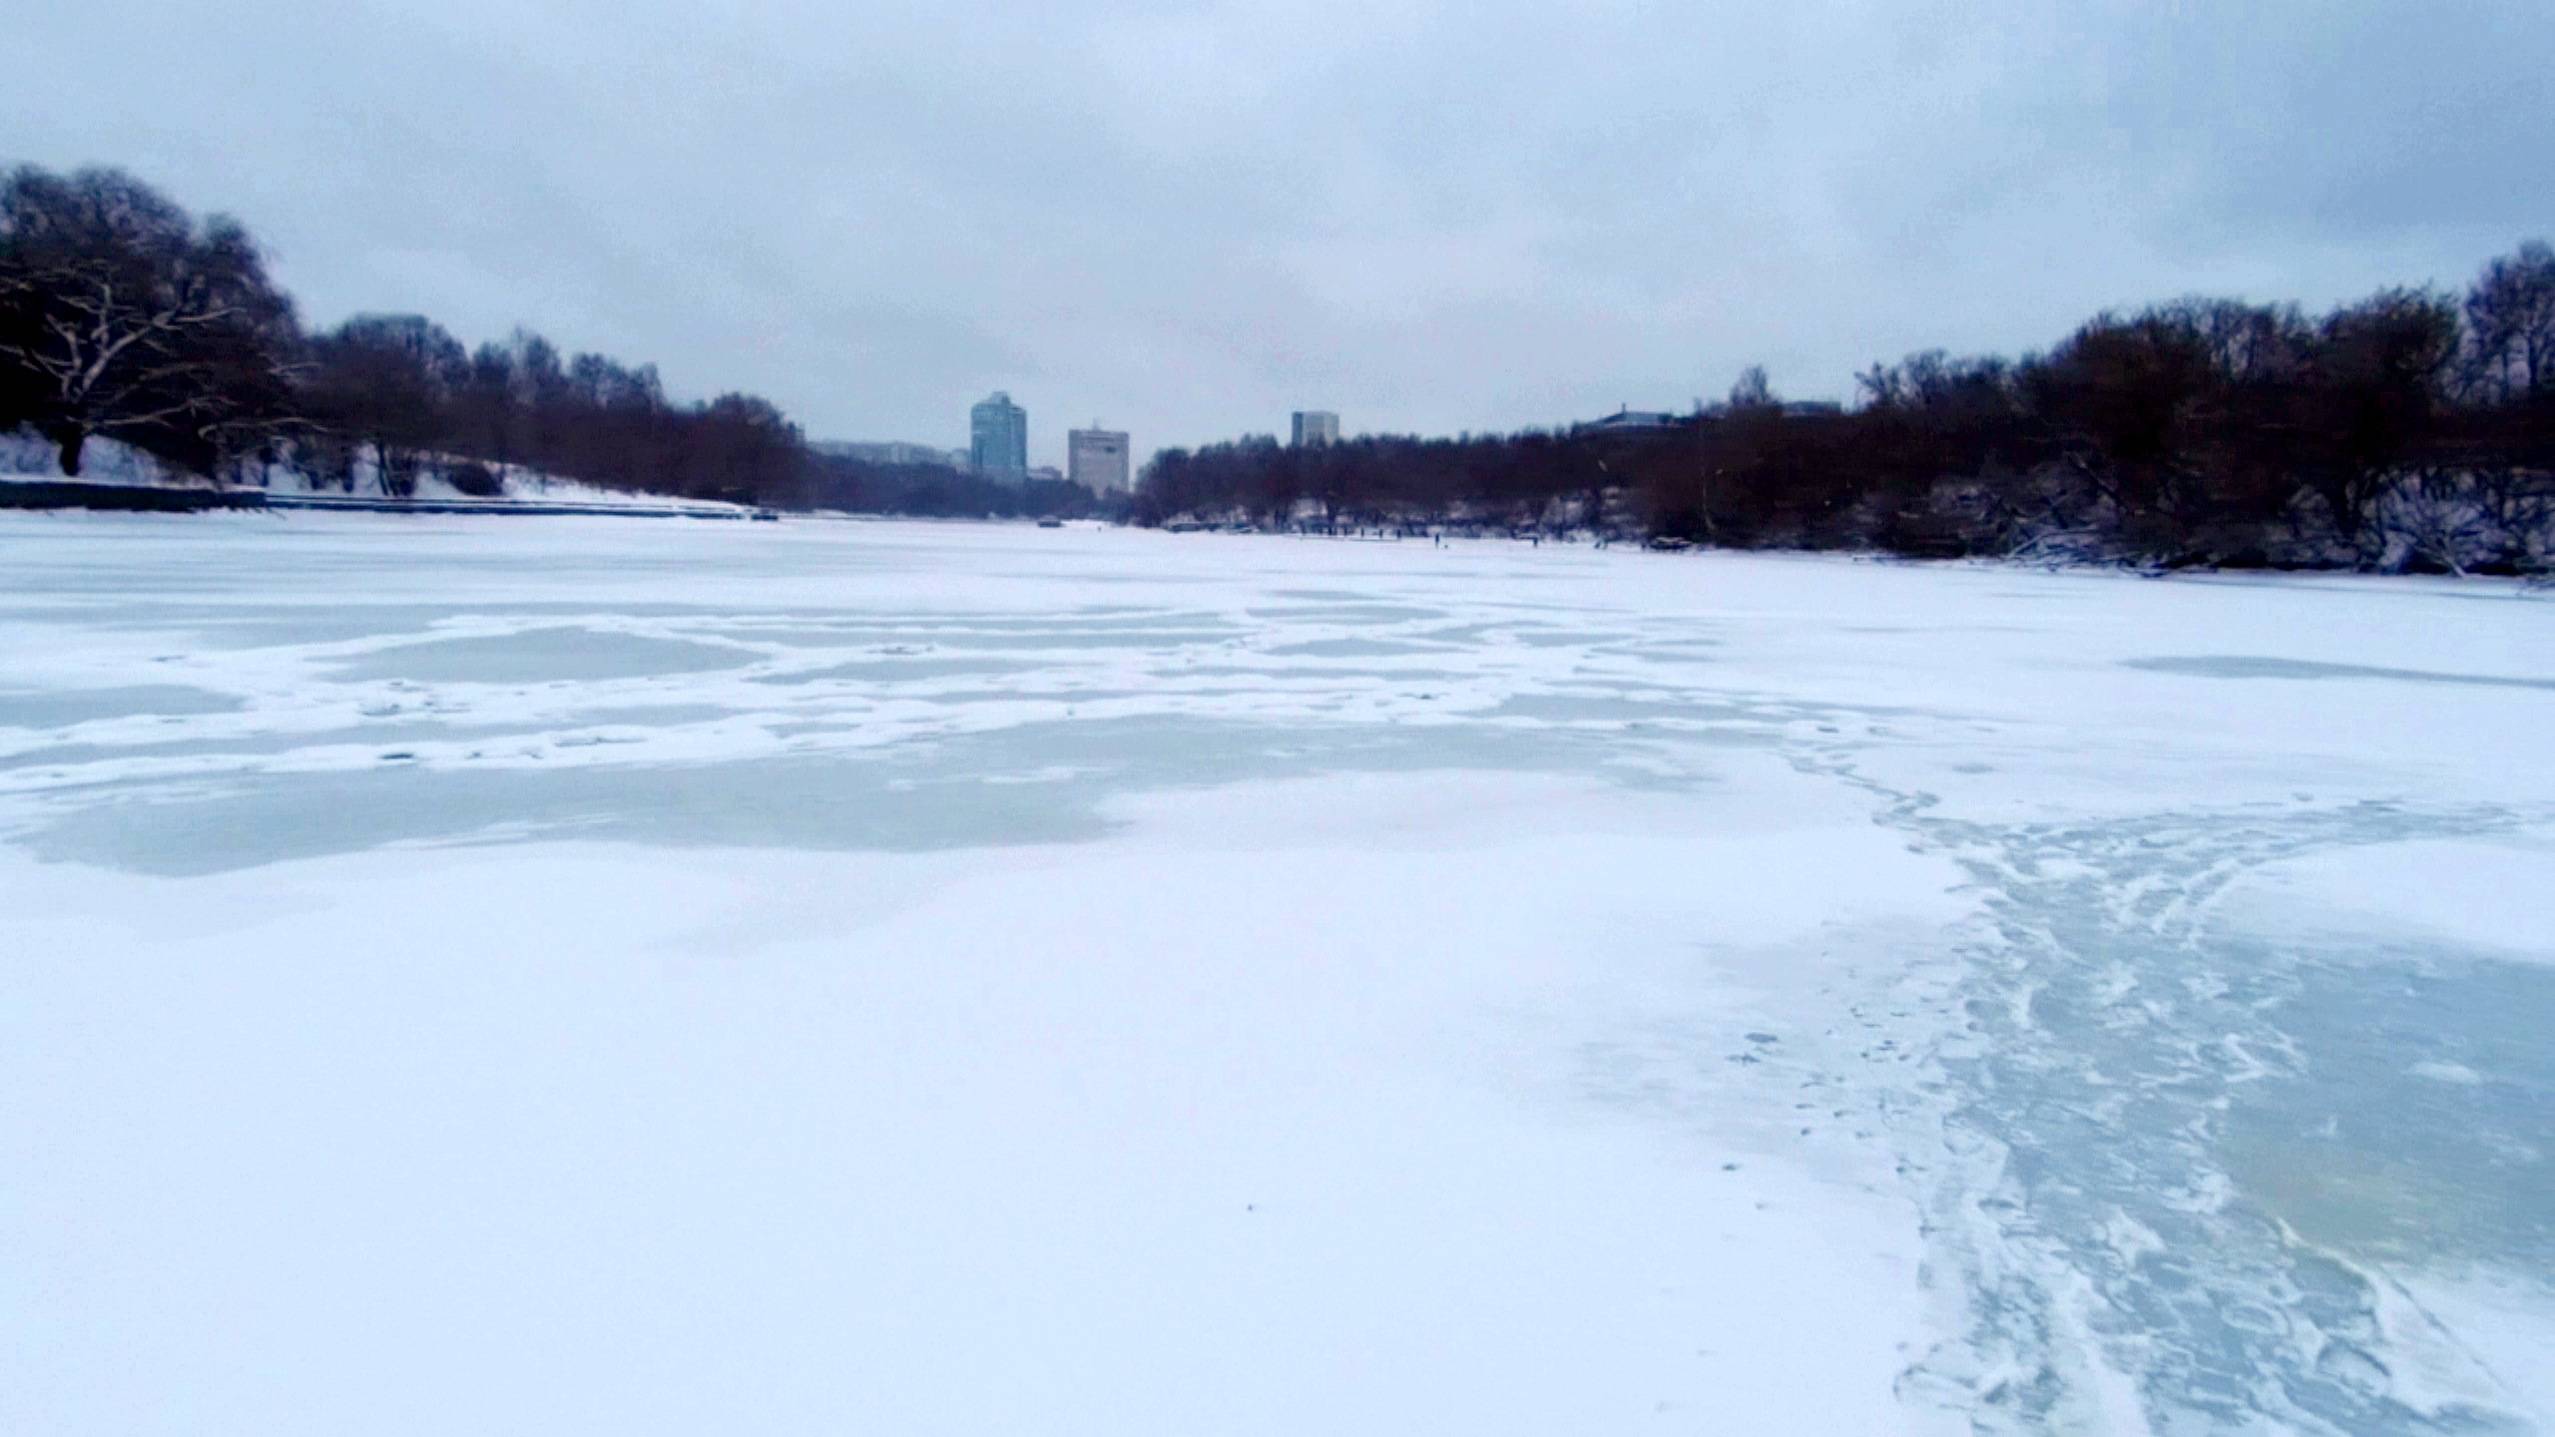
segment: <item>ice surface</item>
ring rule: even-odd
[[[2555,609],[2507,586],[2341,578],[2161,581],[1982,568],[949,525],[0,515],[0,1427],[45,1432],[789,1431],[1219,1433],[2546,1431],[2555,1322],[2555,931]]]
[[[2383,682],[2470,684],[2480,686],[2555,689],[2555,679],[2452,673],[2346,664],[2323,663],[2273,657],[2222,655],[2218,656],[2146,658],[2128,661],[2132,667],[2158,672],[2224,678],[2321,679],[2373,680]]]
[[[118,688],[22,691],[0,690],[0,727],[22,729],[54,729],[88,720],[141,715],[178,716],[234,710],[239,704],[234,698],[184,686],[143,684]]]
[[[561,627],[415,642],[366,652],[338,666],[335,676],[343,680],[399,679],[443,683],[517,683],[575,682],[693,672],[739,666],[756,658],[754,651],[596,629]]]

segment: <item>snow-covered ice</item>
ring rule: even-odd
[[[2555,964],[2555,608],[2509,586],[2337,577],[2208,581],[1811,560],[915,524],[0,515],[0,1427],[23,1432],[2110,1433],[2555,1431]]]

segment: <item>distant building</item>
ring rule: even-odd
[[[1572,433],[1637,433],[1661,431],[1680,427],[1684,421],[1675,414],[1658,411],[1632,411],[1627,408],[1620,408],[1615,414],[1573,425]]]
[[[1025,478],[1032,481],[1047,483],[1061,483],[1065,477],[1064,473],[1052,466],[1041,466],[1025,470]]]
[[[1072,481],[1086,487],[1096,494],[1130,491],[1129,436],[1126,432],[1104,430],[1094,421],[1093,428],[1069,430],[1068,473]]]
[[[934,446],[899,442],[822,441],[809,446],[815,453],[882,465],[918,465],[954,468],[965,468],[967,456],[965,451],[954,451]]]
[[[1292,445],[1302,447],[1337,444],[1339,437],[1339,421],[1336,413],[1327,411],[1295,411],[1292,416]]]
[[[971,408],[970,467],[979,474],[1019,483],[1027,474],[1027,418],[1025,410],[1013,403],[1007,392],[998,391]]]
[[[1843,412],[1842,403],[1835,401],[1788,401],[1781,404],[1781,413],[1787,418],[1815,418],[1840,416]]]

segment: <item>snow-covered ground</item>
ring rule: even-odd
[[[9,514],[0,525],[0,1429],[52,1433],[2127,1433],[2555,1431],[2555,931],[2555,607],[2506,587],[2394,580],[2174,581],[1807,560],[948,525]]]

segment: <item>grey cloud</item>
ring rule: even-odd
[[[1134,429],[1140,449],[1279,427],[1293,406],[1338,407],[1352,429],[1510,428],[1631,404],[1682,404],[1762,359],[1789,393],[1843,394],[1857,366],[1921,346],[2016,349],[2049,342],[2094,309],[2205,289],[2328,302],[2393,280],[2461,282],[2487,255],[2552,228],[2542,115],[2555,112],[2555,23],[2537,3],[1839,3],[1776,7],[1271,0],[1199,5],[598,3],[179,7],[110,0],[13,19],[18,60],[0,112],[16,158],[126,164],[198,208],[234,211],[266,237],[314,323],[366,309],[422,309],[474,340],[526,322],[565,345],[658,362],[676,393],[765,392],[820,436],[960,441],[966,404],[1000,386],[1031,407],[1035,458],[1058,460],[1065,426],[1099,416]]]

